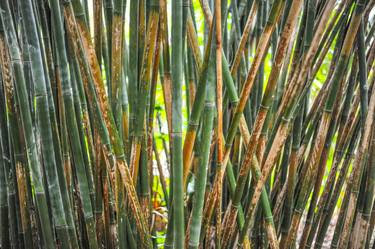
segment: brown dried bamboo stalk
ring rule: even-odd
[[[116,162],[111,161],[112,173],[118,170],[124,185],[127,192],[127,197],[135,219],[138,230],[143,239],[142,242],[143,247],[150,248],[151,244],[148,228],[144,215],[141,211],[140,205],[129,169],[126,162],[121,139],[115,126],[112,112],[105,89],[94,48],[92,43],[90,34],[85,23],[81,20],[76,21],[74,16],[72,7],[70,2],[64,4],[64,14],[68,29],[68,35],[71,36],[73,41],[76,41],[74,47],[77,53],[79,52],[85,57],[80,59],[87,59],[91,71],[87,72],[93,81],[99,101],[99,106],[107,129],[110,136],[111,144],[113,145],[114,153],[116,157]],[[88,80],[84,82],[85,91],[89,91]],[[105,154],[107,156],[112,154],[107,151]]]

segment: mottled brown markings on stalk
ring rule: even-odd
[[[190,228],[192,220],[192,216],[190,214],[188,221],[186,229],[185,238],[185,245],[186,245],[185,247],[187,248],[189,244],[190,236]]]
[[[238,67],[240,63],[240,60],[243,54],[243,51],[245,47],[248,42],[251,29],[254,18],[256,15],[259,3],[256,2],[258,1],[253,1],[253,3],[250,10],[250,14],[249,14],[243,31],[242,34],[238,47],[235,54],[231,68],[231,75],[233,76],[237,71]]]
[[[151,96],[152,105],[149,114],[147,128],[148,126],[147,133],[147,154],[149,159],[152,158],[153,150],[153,142],[154,136],[153,138],[154,122],[154,111],[156,88],[158,78],[159,68],[160,59],[161,45],[161,38],[160,25],[161,27],[160,20],[160,16],[159,14],[158,31],[156,45],[156,47],[154,57],[154,62],[152,68],[151,90],[152,88],[151,93],[155,96]],[[148,160],[148,175],[152,180],[152,168],[153,160]]]
[[[266,25],[260,38],[260,40],[256,49],[255,57],[251,66],[250,70],[247,75],[246,80],[242,89],[240,97],[239,102],[234,111],[235,115],[241,115],[245,107],[248,98],[256,77],[258,70],[266,52],[269,45],[269,40],[273,30],[275,26],[275,23],[271,23]],[[228,159],[225,159],[224,170],[225,170],[226,163]],[[280,15],[280,10],[277,15],[277,20]],[[229,153],[226,151],[226,157],[229,157]],[[259,193],[258,200],[260,196],[261,188]],[[242,177],[244,176],[244,172],[242,172]],[[248,157],[251,159],[252,155]],[[229,151],[230,147],[226,150]]]
[[[314,168],[316,167],[315,172],[313,172],[313,178],[312,178],[315,182],[314,187],[312,181],[309,186],[313,186],[313,192],[310,203],[309,212],[307,219],[305,223],[305,227],[303,233],[300,243],[302,249],[304,249],[307,245],[308,240],[313,225],[313,221],[318,214],[314,214],[318,200],[320,190],[324,175],[325,175],[326,166],[329,153],[330,146],[327,144],[323,144],[323,149],[320,155],[319,163]],[[327,128],[327,133],[331,125],[336,125],[337,119],[341,113],[339,109],[339,104],[335,104],[333,112],[332,123]],[[342,89],[339,90],[339,95],[337,98],[336,103],[341,103],[341,98],[343,94]],[[335,170],[335,166],[333,164],[330,171]],[[326,137],[322,143],[326,143]],[[339,87],[342,88],[343,84]],[[310,187],[309,191],[311,191],[311,187]],[[317,134],[319,135],[320,130]],[[318,211],[319,213],[319,208]]]
[[[259,162],[263,162],[264,156],[264,152],[266,148],[267,138],[267,134],[263,133],[261,133],[258,142],[258,146],[256,152],[256,157],[257,157]],[[262,170],[262,165],[260,165],[260,170]]]
[[[71,182],[71,168],[70,159],[69,155],[64,155],[63,166],[64,168],[65,177],[67,185],[68,186],[70,186]]]
[[[291,154],[290,157],[290,161],[289,170],[286,187],[286,198],[290,200],[290,202],[292,202],[294,195],[294,187],[296,176],[297,169],[298,165],[298,149],[293,149]],[[285,243],[287,242],[287,238],[288,232],[286,232],[282,231],[282,234],[280,242],[280,248],[285,248]]]
[[[358,245],[359,243],[359,248],[364,248],[366,241],[366,239],[368,231],[369,225],[370,225],[368,221],[364,219],[364,215],[365,214],[361,213],[359,215],[360,222],[358,222],[359,224],[358,232],[356,236],[355,237],[356,241],[354,244],[354,245]]]
[[[334,8],[335,0],[329,0],[326,4],[325,9],[323,13],[319,23],[316,29],[309,49],[302,59],[302,63],[298,63],[296,69],[291,77],[290,83],[289,83],[287,88],[284,93],[280,106],[277,113],[277,116],[280,116],[283,111],[284,111],[286,106],[293,102],[299,92],[303,86],[308,73],[311,69],[311,65],[318,49],[319,44],[325,30],[330,14],[329,14],[332,10]]]
[[[171,74],[168,72],[164,72],[164,81],[162,85],[164,101],[166,106],[167,122],[169,125],[168,124],[169,133],[171,133],[172,108],[171,109],[172,101],[171,82]]]
[[[105,177],[103,180],[103,195],[104,213],[104,220],[105,224],[110,224],[110,213],[109,202],[110,204],[109,197],[109,181],[106,181]],[[107,241],[107,246],[111,242],[109,230],[109,226],[106,226],[105,236]],[[106,154],[102,151],[103,152],[102,155],[104,160],[106,160],[104,154]],[[110,246],[107,247],[111,248]],[[102,170],[105,171],[105,169]]]
[[[324,144],[328,130],[331,119],[331,113],[324,112],[322,116],[321,123],[319,128],[317,137],[315,141],[315,146],[314,146],[310,160],[308,160],[309,165],[307,174],[309,175],[312,170],[316,169],[316,165],[319,161],[324,145]]]
[[[24,167],[19,161],[17,162],[16,163],[16,174],[17,180],[18,194],[20,209],[21,216],[22,232],[25,233],[25,231],[29,225],[30,223],[28,212],[27,203],[27,198],[26,193],[27,195],[26,176],[26,175]]]
[[[274,231],[274,225],[268,222],[265,222],[267,237],[270,238],[269,241],[270,245],[268,246],[271,248],[279,248],[278,238],[277,237],[276,233],[271,232],[269,231]]]
[[[131,157],[130,164],[133,181],[134,186],[135,185],[137,181],[138,177],[139,165],[141,150],[141,141],[137,142],[134,142],[132,148],[131,153]]]
[[[196,36],[195,29],[190,12],[189,12],[187,24],[187,28],[188,36],[190,36],[191,40],[192,41],[188,40],[189,44],[193,51],[193,56],[195,56],[196,63],[199,74],[202,78],[205,70],[207,70],[210,52],[213,26],[211,25],[209,26],[210,30],[209,39],[205,47],[204,56],[204,61],[202,61],[200,50],[198,45],[198,41]],[[194,157],[193,152],[196,136],[198,124],[194,119],[194,121],[190,120],[189,123],[183,146],[183,183],[184,189],[186,189],[187,179],[191,166],[192,161]],[[204,81],[202,84],[206,84]]]
[[[269,79],[266,90],[266,93],[268,93],[269,89],[273,89],[277,82],[281,67],[283,64],[285,55],[287,51],[292,34],[296,24],[298,18],[298,14],[297,14],[301,7],[303,1],[297,0],[299,1],[294,1],[290,10],[290,15],[289,13],[288,18],[281,35],[274,61],[271,71]],[[273,99],[273,96],[265,95],[264,99],[270,98]],[[264,111],[267,113],[268,109],[260,109]]]
[[[354,210],[355,210],[358,197],[359,186],[360,180],[361,169],[363,162],[368,150],[369,142],[371,138],[370,134],[371,132],[374,120],[375,100],[375,92],[373,86],[373,92],[370,101],[364,129],[361,140],[361,144],[356,155],[351,176],[348,184],[350,189],[351,189],[350,193],[349,202],[347,210],[347,215],[343,226],[342,235],[339,242],[339,246],[346,246],[348,242],[350,232],[350,228],[353,221],[354,215]]]
[[[65,19],[72,31],[71,34],[76,42],[82,41],[84,52],[87,56],[94,82],[95,88],[97,92],[99,99],[99,105],[102,112],[103,118],[109,131],[110,137],[112,144],[116,144],[115,141],[115,128],[111,122],[108,112],[109,104],[105,89],[104,84],[102,80],[101,73],[95,52],[94,48],[91,41],[91,37],[86,28],[84,23],[79,20],[76,21],[71,9],[70,6],[64,6],[64,11]],[[78,34],[72,30],[76,30],[77,27],[77,33],[79,30],[79,34]]]
[[[144,49],[144,56],[141,75],[141,79],[140,83],[146,86],[147,82],[150,82],[152,69],[151,65],[153,60],[153,56],[152,55],[155,48],[154,40],[155,41],[156,41],[157,35],[159,18],[157,13],[153,12],[151,15],[149,23],[150,30],[147,33],[146,43]]]
[[[196,91],[196,89],[195,84],[193,79],[190,79],[189,82],[189,107],[191,111],[194,102]]]
[[[291,82],[289,85],[292,86],[287,89],[283,98],[281,105],[278,112],[278,117],[284,109],[287,103],[293,100],[298,91],[302,87],[305,78],[310,67],[313,57],[317,51],[318,43],[319,39],[324,31],[325,23],[328,21],[329,15],[323,15],[321,20],[316,31],[312,44],[304,58],[302,66],[300,64],[299,68],[302,68],[301,73],[297,74],[298,70],[295,72]],[[247,219],[251,218],[255,209],[257,203],[260,197],[261,190],[264,184],[265,178],[267,178],[279,154],[289,132],[289,120],[284,120],[281,125],[278,129],[269,154],[267,158],[264,158],[263,162],[264,161],[262,169],[262,176],[257,183],[255,189],[253,198],[251,201],[250,206],[248,210],[248,215]],[[333,7],[335,1],[331,0],[326,6],[325,13],[329,13],[329,12]],[[297,81],[297,84],[293,83]]]
[[[280,117],[286,109],[287,105],[289,104],[293,104],[292,102],[294,101],[293,97],[296,97],[297,91],[298,91],[297,82],[299,74],[300,74],[302,65],[300,64],[301,63],[297,64],[295,68],[293,68],[292,74],[289,76],[290,78],[286,89],[285,89],[281,99],[280,105],[277,112],[276,117]]]
[[[207,197],[204,208],[202,223],[203,224],[202,231],[206,233],[207,234],[213,211],[216,201],[216,195],[211,192]],[[201,235],[201,240],[203,239]],[[215,188],[215,185],[214,186]]]
[[[288,134],[289,130],[289,125],[288,123],[284,121],[279,128],[277,132],[277,133],[281,135],[281,139],[277,140],[274,140],[269,155],[262,168],[262,174],[256,184],[256,186],[254,190],[254,194],[249,206],[248,213],[246,219],[250,219],[252,216],[255,210],[255,208],[258,202],[264,183],[270,172],[273,166],[275,161],[279,154],[280,150],[279,149],[276,153],[272,153],[275,149],[272,148],[278,148],[282,147],[286,139],[286,134]]]
[[[164,80],[162,83],[163,96],[165,105],[167,120],[168,127],[169,133],[171,133],[172,111],[172,104],[171,81],[171,77],[169,65],[169,60],[170,52],[169,54],[168,33],[168,26],[167,11],[166,0],[160,0],[159,4],[160,20],[160,30],[162,38],[163,56],[164,61],[166,62],[164,66]]]
[[[123,182],[128,192],[127,198],[128,198],[131,204],[131,206],[140,208],[136,211],[141,211],[140,206],[137,197],[135,189],[132,183],[132,179],[128,169],[127,170],[127,166],[124,161],[119,161],[117,165],[118,165],[118,169],[121,176]],[[143,246],[143,248],[151,248],[150,240],[149,236],[148,227],[143,216],[141,212],[134,212],[133,210],[133,214],[135,218],[136,224],[138,228],[140,231],[142,237],[141,242]]]
[[[294,243],[296,239],[297,231],[298,228],[300,223],[301,217],[302,214],[299,212],[294,215],[293,216],[291,224],[290,229],[285,246],[286,247],[280,249],[289,248],[286,246],[290,245],[294,245],[291,243]]]
[[[193,53],[194,60],[198,69],[201,70],[202,64],[202,57],[201,52],[199,48],[197,36],[192,18],[190,11],[187,20],[187,34],[188,42]]]
[[[94,0],[93,6],[94,12],[94,38],[95,48],[96,54],[98,58],[98,61],[101,62],[102,50],[102,13],[103,9],[102,0]]]
[[[13,104],[12,106],[11,101],[13,99],[14,91],[14,87],[12,81],[12,76],[10,60],[9,54],[7,48],[7,46],[5,42],[5,37],[1,34],[0,41],[0,47],[1,65],[2,75],[5,93],[6,98],[5,99],[7,104],[7,108],[13,108]]]
[[[273,217],[274,215],[275,219],[274,221],[276,225],[278,220],[278,219],[276,221],[276,218],[281,218],[280,217],[280,213],[283,206],[283,203],[286,197],[287,190],[287,186],[288,185],[284,184],[281,190],[278,194],[276,200],[273,210]]]
[[[149,19],[148,27],[148,31],[146,37],[146,42],[143,53],[143,57],[142,64],[140,85],[141,93],[144,91],[149,91],[151,80],[153,67],[152,62],[154,58],[154,52],[157,40],[158,32],[159,14],[153,10]],[[132,175],[135,187],[138,177],[139,165],[142,145],[143,133],[140,136],[137,131],[137,133],[132,147],[131,154],[130,168],[132,169]],[[146,114],[146,110],[139,110],[145,112],[143,118]],[[145,127],[145,121],[142,127]],[[140,126],[143,124],[138,124],[136,125]],[[140,129],[138,127],[136,130]]]
[[[266,26],[260,39],[259,44],[256,50],[256,53],[254,58],[253,63],[245,81],[244,86],[241,92],[240,99],[238,105],[237,105],[235,113],[243,112],[249,95],[253,85],[261,63],[269,44],[268,42],[273,30],[274,26],[273,25],[271,26]]]
[[[232,204],[228,207],[230,211],[228,214],[227,212],[225,213],[226,217],[224,221],[224,232],[222,236],[222,244],[224,248],[227,246],[230,241],[231,237],[232,239],[235,231],[236,219],[236,218],[238,210],[238,207],[233,208],[233,204]]]
[[[239,177],[243,177],[247,176],[251,166],[251,161],[253,157],[253,153],[255,149],[258,144],[257,142],[263,126],[264,121],[266,118],[268,109],[263,109],[261,105],[261,108],[258,114],[258,118],[253,131],[251,135],[250,139],[248,142],[248,147],[243,161],[242,166],[239,173]]]
[[[307,170],[305,176],[306,181],[303,181],[298,199],[297,201],[304,200],[308,192],[309,188],[312,183],[313,179],[315,179],[317,168],[317,163],[319,163],[324,146],[325,141],[331,119],[331,112],[324,112],[321,121],[313,147],[311,152],[307,160],[308,165],[307,166]],[[296,237],[296,234],[292,234],[298,230],[293,228],[289,231],[288,240],[289,240],[286,244],[287,247],[290,243],[294,242],[294,238]],[[300,217],[303,210],[295,209],[292,220],[298,219],[298,227]]]
[[[186,187],[187,182],[187,178],[189,174],[190,168],[189,164],[190,165],[193,155],[192,154],[194,146],[194,144],[196,136],[196,130],[188,130],[186,134],[186,138],[184,142],[183,153],[183,165],[186,165],[184,168],[183,177],[184,186]]]
[[[111,119],[109,115],[110,111],[109,107],[108,98],[106,95],[96,55],[91,42],[90,34],[88,33],[84,23],[78,22],[78,26],[75,22],[75,19],[70,5],[64,5],[64,15],[67,23],[69,35],[76,41],[80,41],[81,37],[84,48],[84,52],[88,58],[92,75],[93,73],[94,82],[99,98],[99,104],[104,120],[109,131],[111,141],[115,148],[118,147],[118,140],[116,140],[118,134]],[[133,183],[129,170],[123,158],[118,158],[115,163],[119,171],[124,185],[127,191],[130,204],[137,226],[142,238],[142,244],[144,248],[151,248],[151,243],[149,239],[149,234],[145,219],[142,213]],[[81,34],[77,34],[77,25]],[[117,154],[119,151],[115,151]]]
[[[352,127],[356,125],[354,123],[358,121],[359,116],[356,116],[359,103],[359,95],[356,95],[353,102],[351,110],[348,117],[345,122],[340,122],[340,126],[338,132],[338,137],[337,139],[338,143],[340,146],[338,151],[340,151],[342,146],[347,142],[350,137],[348,135],[350,130],[355,129]]]
[[[119,90],[121,82],[122,64],[122,37],[123,39],[122,33],[123,29],[122,22],[122,16],[118,15],[113,15],[112,24],[112,49],[111,54],[112,52],[112,64],[111,62],[112,68],[112,77],[111,81],[112,85],[112,98],[115,100],[119,99],[118,98]],[[94,49],[91,46],[90,49]]]

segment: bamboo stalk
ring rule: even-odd
[[[179,248],[184,248],[185,227],[184,222],[183,192],[183,173],[182,150],[182,114],[181,116],[182,100],[181,96],[182,90],[181,77],[183,70],[183,58],[182,56],[184,36],[183,32],[182,5],[182,0],[172,2],[172,41],[171,67],[172,79],[172,104],[171,123],[172,153],[173,183],[173,195],[172,199],[173,207],[173,219],[174,247]]]
[[[3,25],[5,32],[5,36],[8,44],[10,44],[9,49],[11,62],[14,75],[14,82],[17,93],[17,101],[20,106],[22,125],[24,132],[27,149],[29,150],[28,157],[30,169],[32,177],[37,205],[42,231],[42,237],[45,245],[52,248],[54,244],[54,240],[50,221],[48,214],[47,200],[42,180],[40,169],[40,162],[36,150],[34,134],[32,128],[32,122],[29,104],[27,96],[25,80],[22,67],[19,48],[16,37],[15,28],[11,16],[9,4],[7,1],[3,1],[0,6],[2,10],[1,15]]]

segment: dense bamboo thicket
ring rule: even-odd
[[[275,249],[340,248],[374,248],[375,204],[375,0],[0,0],[0,249],[60,249],[212,248],[268,248]]]

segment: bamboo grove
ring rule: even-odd
[[[0,248],[122,249],[151,248],[245,248],[298,249],[317,248],[374,248],[375,204],[375,0],[69,0],[0,0]]]

